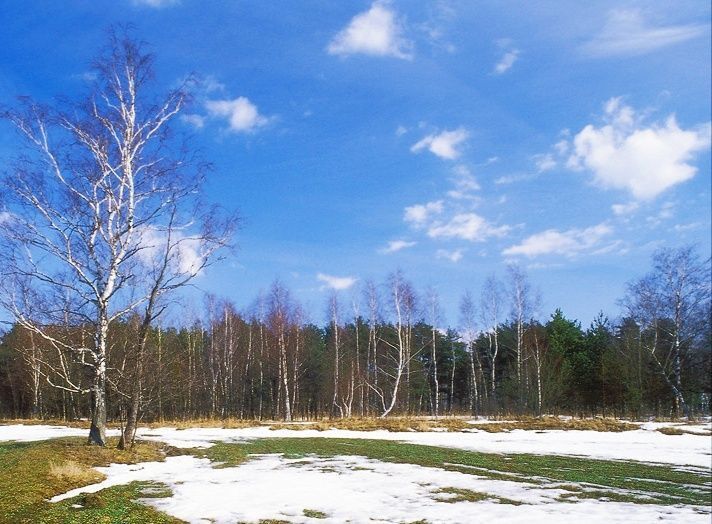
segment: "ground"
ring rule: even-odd
[[[664,423],[575,425],[572,421],[491,422],[456,419],[440,422],[424,421],[388,422],[383,430],[378,422],[278,425],[225,424],[238,427],[154,427],[141,429],[139,444],[131,453],[85,446],[85,428],[19,424],[0,425],[0,522],[226,522],[305,522],[435,523],[571,521],[584,522],[709,522],[712,515],[709,423],[693,425]]]

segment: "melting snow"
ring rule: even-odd
[[[330,430],[326,431],[308,430],[295,431],[286,429],[270,430],[267,426],[236,429],[206,428],[177,429],[173,428],[145,429],[139,431],[140,438],[165,442],[175,447],[185,448],[196,447],[211,447],[215,441],[236,442],[261,438],[279,437],[306,438],[312,437],[392,440],[418,444],[447,447],[483,452],[549,454],[577,456],[614,460],[630,460],[702,467],[708,468],[712,460],[712,453],[709,436],[685,434],[681,435],[668,435],[646,428],[618,433],[610,432],[567,430],[548,430],[544,431],[514,430],[507,432],[490,433],[482,431],[456,432],[407,432]]]
[[[261,519],[286,519],[291,522],[358,523],[396,523],[424,519],[431,523],[504,522],[508,523],[553,522],[570,522],[647,523],[655,521],[686,522],[709,522],[709,514],[699,513],[689,506],[671,507],[585,500],[575,503],[558,502],[555,498],[566,491],[552,486],[548,488],[533,484],[483,478],[477,476],[408,464],[392,464],[355,456],[289,459],[279,455],[259,455],[239,467],[213,468],[208,460],[190,456],[168,457],[164,463],[154,462],[132,465],[114,465],[97,469],[108,477],[105,481],[55,497],[51,501],[59,501],[79,494],[133,481],[162,481],[173,489],[173,497],[142,500],[160,510],[191,523],[250,521],[255,522]],[[436,491],[452,487],[490,494],[491,499],[478,502],[444,502],[448,495]],[[328,517],[317,521],[304,516],[305,508],[322,512]],[[500,502],[497,496],[523,503],[516,505]]]
[[[450,471],[407,464],[392,464],[355,456],[291,459],[278,455],[259,455],[241,466],[215,469],[209,461],[191,456],[168,457],[166,461],[126,465],[116,464],[97,469],[108,477],[103,482],[68,492],[51,499],[55,501],[133,481],[157,481],[169,485],[174,492],[170,498],[149,498],[142,501],[172,515],[194,523],[249,521],[271,518],[298,522],[342,522],[395,523],[424,519],[431,523],[516,522],[589,523],[597,522],[646,523],[656,521],[709,522],[709,509],[686,506],[641,505],[585,499],[571,504],[556,500],[564,491],[555,484],[542,485],[493,479]],[[534,431],[516,430],[500,433],[476,431],[458,433],[430,432],[271,430],[267,427],[235,429],[195,428],[180,430],[174,428],[140,429],[139,438],[165,442],[176,447],[210,447],[217,441],[233,442],[272,437],[369,438],[498,453],[529,453],[584,456],[604,459],[635,460],[710,468],[710,437],[700,435],[665,435],[656,431],[662,423],[645,423],[639,430],[617,433],[586,431]],[[86,429],[41,425],[0,425],[0,440],[30,441],[67,436],[85,436]],[[443,500],[453,496],[436,492],[443,488],[460,488],[488,494],[491,498],[477,502],[462,501],[449,503]],[[306,508],[327,514],[327,519],[315,520],[303,515]],[[710,424],[686,427],[689,431],[709,432]],[[504,503],[500,498],[522,502],[520,506]]]

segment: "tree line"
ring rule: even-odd
[[[625,417],[696,415],[709,414],[711,357],[707,262],[701,262],[691,248],[658,251],[651,274],[630,283],[624,301],[626,315],[612,323],[601,313],[585,328],[558,309],[543,323],[531,316],[535,298],[525,272],[511,265],[506,284],[493,277],[487,279],[477,300],[468,292],[461,298],[458,328],[442,329],[438,296],[432,289],[419,293],[400,271],[380,285],[368,283],[347,298],[334,291],[328,300],[328,322],[323,325],[310,324],[298,302],[279,281],[241,312],[230,301],[207,297],[201,317],[188,325],[173,327],[149,326],[142,349],[135,342],[142,339],[142,319],[135,315],[112,322],[107,337],[108,418],[125,422],[133,396],[129,392],[140,383],[140,416],[145,421],[204,418],[280,419],[285,420],[359,416],[472,414],[479,415],[564,413],[585,416],[603,415]],[[80,389],[92,379],[80,361],[66,359],[64,353],[18,323],[1,340],[0,413],[10,417],[54,417],[70,419],[89,416],[92,407],[83,394],[53,386],[60,369]],[[93,337],[92,325],[55,326],[57,337],[70,347]],[[138,376],[135,363],[139,358],[146,372]]]

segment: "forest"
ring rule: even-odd
[[[305,322],[302,308],[284,285],[277,281],[245,311],[239,311],[230,301],[208,296],[201,318],[182,326],[151,326],[142,355],[142,373],[138,376],[136,344],[142,321],[134,315],[115,321],[109,328],[107,375],[110,420],[125,421],[132,383],[141,382],[140,417],[146,421],[206,418],[297,419],[399,415],[539,415],[543,413],[629,417],[699,415],[709,414],[711,356],[707,269],[691,249],[659,251],[655,257],[656,271],[629,285],[625,316],[612,322],[601,313],[586,329],[559,309],[543,322],[531,318],[534,295],[526,274],[516,266],[509,267],[507,283],[488,278],[480,296],[463,295],[459,328],[440,329],[438,296],[431,290],[419,294],[400,271],[380,285],[370,283],[349,303],[335,291],[329,299],[330,322],[324,326]],[[80,361],[74,361],[28,329],[16,325],[3,336],[0,348],[0,413],[6,417],[41,417],[71,419],[91,416],[86,393],[91,378]],[[75,346],[94,336],[90,325],[53,326],[54,337],[61,338],[66,346]],[[651,303],[649,293],[655,291],[657,302]]]

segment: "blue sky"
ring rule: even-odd
[[[544,316],[558,306],[587,325],[600,309],[616,317],[626,281],[647,272],[650,255],[657,247],[696,243],[705,257],[710,253],[710,6],[708,2],[615,2],[399,1],[199,2],[195,0],[117,0],[109,1],[3,2],[4,29],[0,34],[0,103],[9,104],[19,94],[46,100],[83,91],[90,61],[104,41],[107,26],[129,22],[156,54],[158,87],[169,88],[191,71],[205,79],[194,104],[177,124],[216,166],[207,184],[207,199],[239,211],[244,220],[237,253],[197,278],[198,288],[223,295],[244,307],[278,276],[301,300],[314,321],[323,322],[329,288],[339,288],[345,300],[368,278],[380,281],[398,267],[422,290],[431,285],[439,292],[448,324],[457,324],[457,303],[465,288],[477,295],[485,278],[493,272],[504,278],[506,263],[519,263],[542,292]],[[4,126],[0,135],[0,156],[11,157],[14,139]]]

